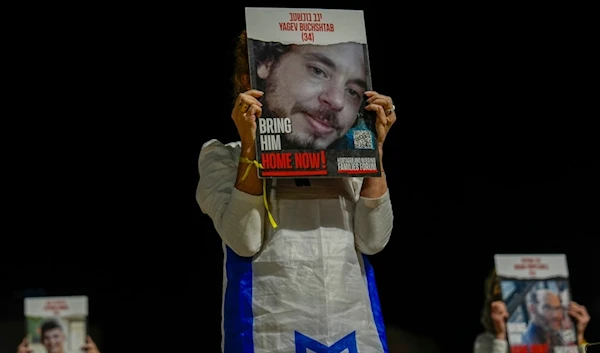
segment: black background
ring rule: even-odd
[[[22,296],[84,294],[90,296],[90,325],[103,353],[148,350],[219,352],[223,250],[209,218],[201,213],[193,196],[198,179],[197,158],[201,145],[212,137],[226,142],[238,139],[230,115],[233,42],[244,25],[244,5],[223,3],[205,6],[156,5],[19,9],[10,54],[15,64],[8,69],[17,79],[12,92],[21,108],[14,116],[20,141],[6,151],[10,182],[6,182],[5,227],[2,238],[1,320],[22,325]],[[587,307],[593,317],[587,332],[589,341],[599,341],[596,248],[597,226],[597,153],[592,147],[597,137],[592,127],[599,113],[591,90],[597,84],[597,59],[589,33],[588,9],[493,5],[314,2],[250,2],[246,6],[270,6],[363,9],[365,13],[374,88],[394,99],[399,119],[386,140],[384,161],[395,212],[395,229],[388,247],[373,258],[386,323],[433,340],[446,352],[469,351],[481,327],[478,320],[483,298],[483,280],[492,267],[494,253],[567,253],[574,299]],[[1,332],[0,351],[13,351],[21,339],[20,334]]]

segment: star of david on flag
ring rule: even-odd
[[[344,337],[330,346],[329,347],[315,340],[296,331],[295,336],[296,353],[307,353],[307,349],[308,349],[315,353],[358,353],[356,338],[356,333],[353,332]]]

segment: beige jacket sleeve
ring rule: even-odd
[[[483,333],[478,335],[474,343],[473,353],[508,353],[508,342],[505,340],[499,340],[493,335],[489,333]]]
[[[379,198],[367,198],[360,196],[360,192],[362,185],[362,179],[354,178],[351,181],[355,193],[356,205],[354,215],[354,225],[355,245],[360,252],[367,255],[372,255],[382,251],[389,241],[392,231],[394,218],[391,200],[389,190]]]
[[[214,227],[224,243],[240,256],[249,257],[253,256],[261,249],[263,238],[263,229],[265,210],[262,196],[251,195],[238,190],[234,187],[237,175],[237,170],[239,162],[239,148],[235,143],[224,145],[218,141],[212,140],[202,146],[198,162],[199,174],[199,181],[196,191],[196,199],[203,213],[207,214],[213,221]]]

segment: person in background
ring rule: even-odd
[[[48,353],[71,353],[65,349],[65,345],[66,337],[62,328],[55,320],[48,320],[40,327],[41,333],[41,341]],[[85,344],[81,347],[81,351],[89,353],[100,353],[96,345],[89,335],[87,336]],[[32,353],[34,348],[31,348],[27,338],[23,338],[22,342],[17,348],[17,353]]]
[[[502,298],[500,282],[494,269],[485,281],[485,298],[482,312],[481,321],[484,327],[485,331],[477,336],[474,343],[473,353],[507,353],[509,349],[507,334],[507,322],[509,315],[507,308]],[[577,333],[578,335],[577,340],[581,353],[585,352],[584,348],[587,343],[584,337],[585,331],[590,320],[590,317],[585,307],[575,302],[571,301],[568,307],[568,314],[575,320]],[[534,319],[533,322],[539,321],[538,319]],[[552,299],[548,295],[547,299]],[[544,306],[544,303],[538,303]]]

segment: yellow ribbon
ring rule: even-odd
[[[266,186],[266,179],[263,179],[263,199],[264,205],[268,215],[269,220],[274,229],[278,227],[269,209],[267,197]],[[244,173],[242,177],[242,182],[246,179],[250,172],[252,165],[253,165],[260,169],[263,168],[262,164],[254,160],[249,159],[244,157],[240,157],[241,162],[249,164]]]

